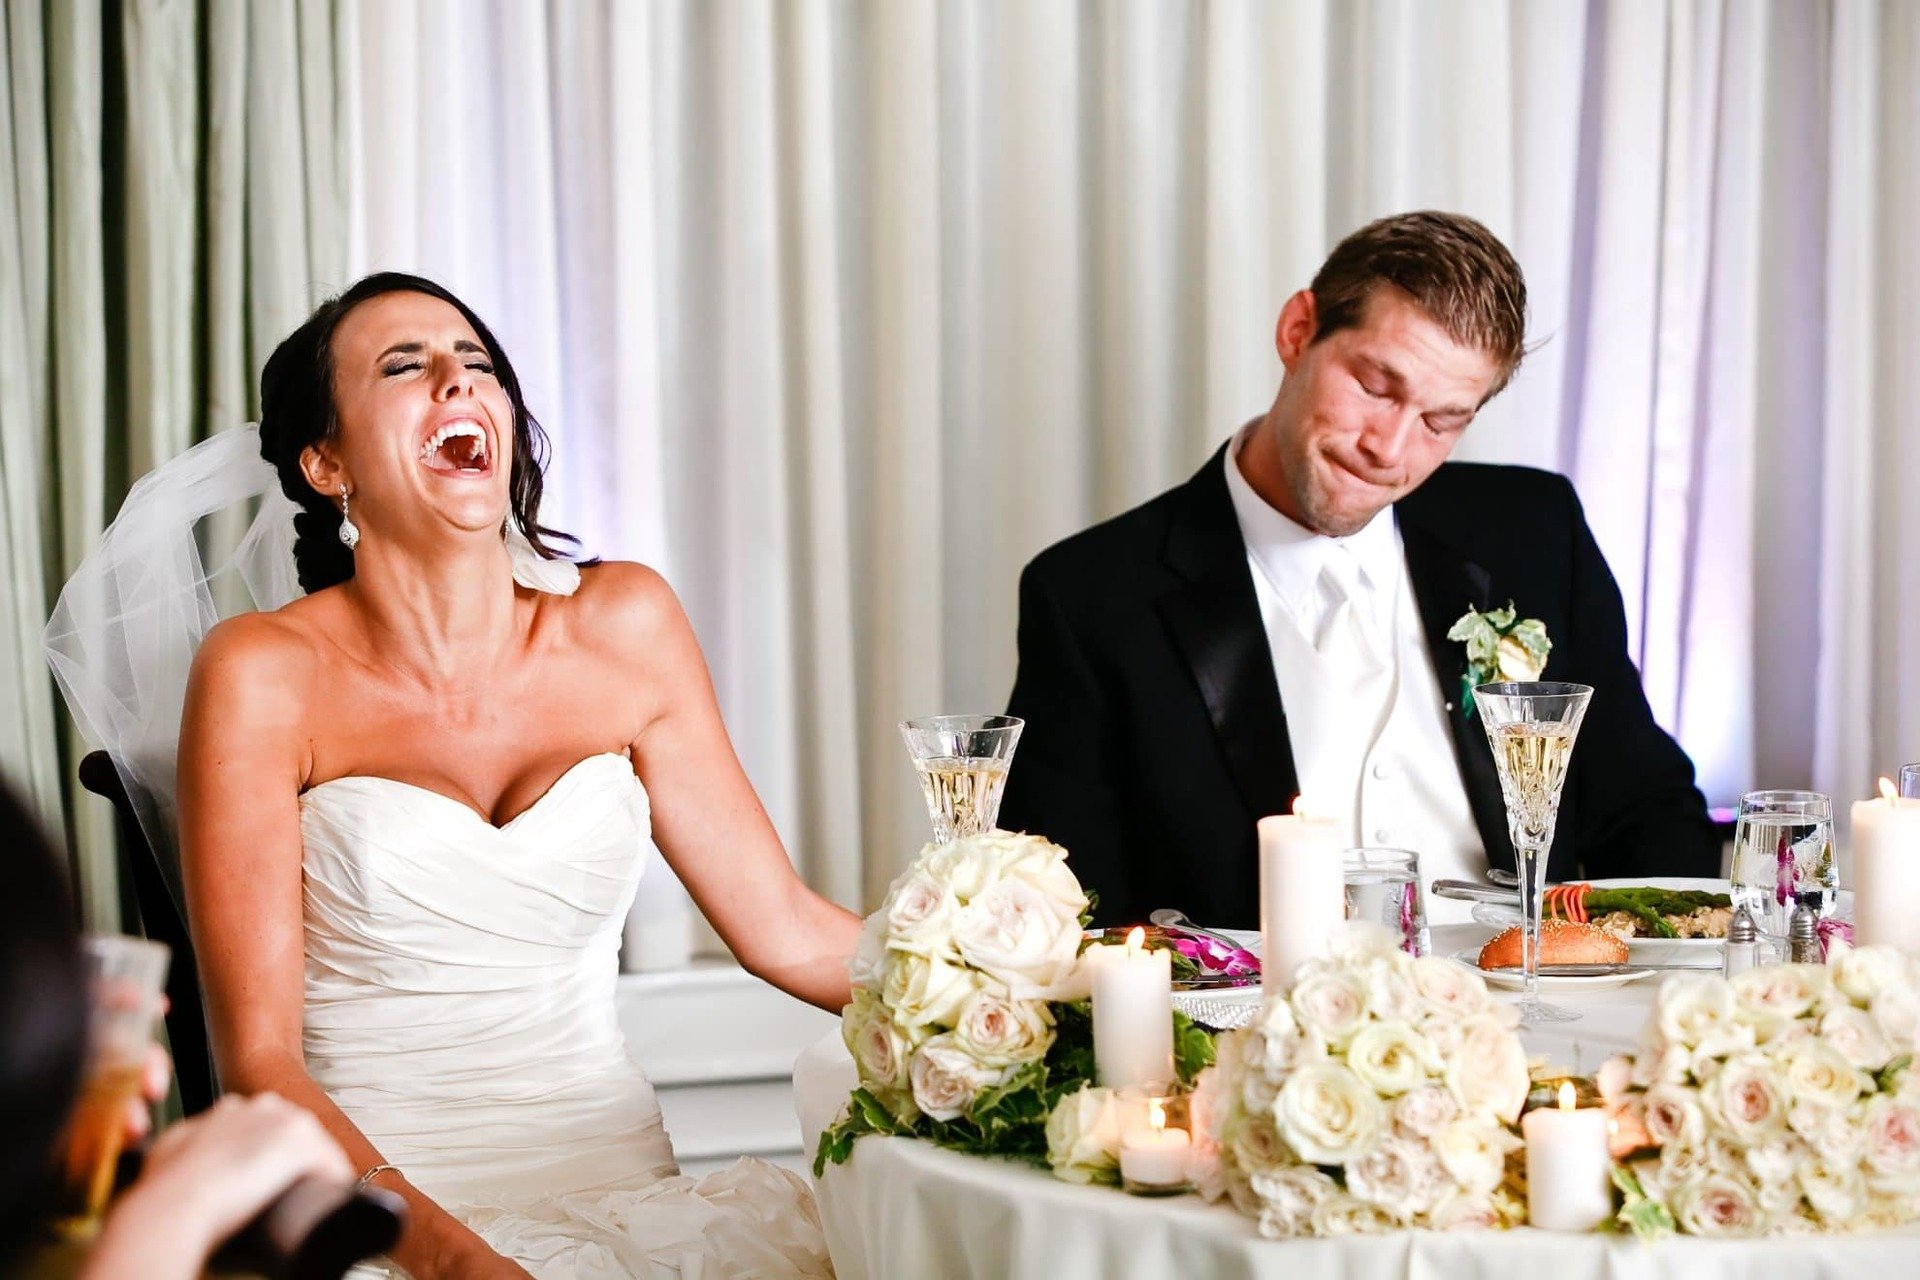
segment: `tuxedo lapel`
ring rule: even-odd
[[[1465,646],[1446,637],[1453,624],[1468,610],[1485,610],[1491,605],[1492,585],[1489,574],[1434,533],[1421,516],[1403,504],[1395,510],[1426,642],[1441,686],[1446,717],[1471,807],[1490,865],[1513,867],[1513,852],[1496,768],[1479,714],[1462,712],[1462,678],[1466,664]]]
[[[1224,476],[1223,446],[1181,491],[1166,543],[1166,562],[1185,582],[1158,602],[1159,611],[1196,682],[1237,789],[1255,818],[1289,811],[1297,790],[1297,776],[1269,645],[1259,612],[1246,551]]]

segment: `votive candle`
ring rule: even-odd
[[[1119,1162],[1123,1185],[1148,1190],[1169,1190],[1183,1186],[1189,1181],[1191,1138],[1187,1129],[1167,1126],[1164,1106],[1157,1098],[1149,1101],[1148,1123],[1122,1135]]]

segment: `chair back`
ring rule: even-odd
[[[170,947],[172,957],[167,980],[169,1007],[165,1021],[184,1114],[192,1116],[212,1105],[217,1088],[195,957],[182,903],[176,899],[159,858],[144,834],[122,778],[107,751],[93,751],[83,759],[77,772],[83,788],[112,802],[141,921],[147,936]]]

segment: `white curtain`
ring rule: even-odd
[[[1180,480],[1274,392],[1273,317],[1339,236],[1375,215],[1424,206],[1470,212],[1509,241],[1529,275],[1538,351],[1462,444],[1461,456],[1555,467],[1574,476],[1620,581],[1655,709],[1693,751],[1717,803],[1752,785],[1817,784],[1845,798],[1920,746],[1920,666],[1899,652],[1920,608],[1916,539],[1915,298],[1916,5],[1869,3],[1507,3],[1500,0],[1108,0],[751,0],[551,3],[359,0],[350,41],[353,269],[406,268],[441,278],[497,325],[556,444],[549,515],[601,554],[651,560],[677,585],[701,635],[741,757],[803,870],[836,899],[869,906],[923,838],[926,823],[893,723],[908,714],[1001,708],[1012,679],[1016,574],[1040,547]]]

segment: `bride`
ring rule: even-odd
[[[679,1176],[651,1086],[626,1058],[613,1004],[616,949],[648,833],[746,969],[801,999],[836,1012],[845,1002],[858,920],[804,887],[733,753],[695,637],[672,591],[655,572],[634,563],[570,564],[537,521],[545,443],[495,336],[462,302],[428,280],[383,273],[324,304],[272,354],[262,377],[261,451],[300,510],[295,558],[305,595],[274,611],[236,615],[208,632],[192,664],[178,746],[178,814],[184,881],[221,1081],[229,1091],[278,1093],[313,1110],[370,1181],[403,1194],[413,1211],[394,1260],[416,1278],[830,1275],[810,1193],[795,1175],[753,1160],[699,1182]]]

